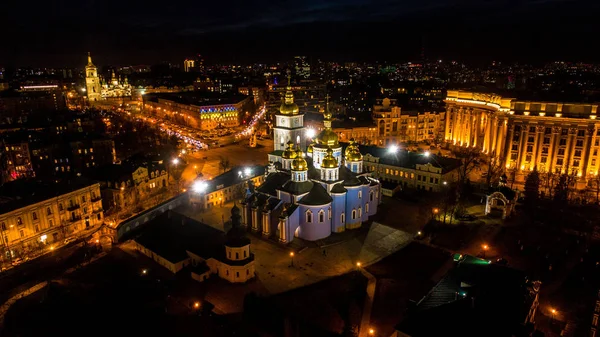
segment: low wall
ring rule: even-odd
[[[125,220],[118,225],[116,231],[116,242],[122,242],[131,238],[138,229],[144,227],[144,225],[157,216],[169,210],[171,210],[179,206],[189,203],[189,197],[188,193],[183,193],[166,201],[156,206]]]

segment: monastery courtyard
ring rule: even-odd
[[[317,242],[306,242],[296,238],[290,245],[286,246],[280,244],[271,239],[267,239],[253,233],[248,236],[251,240],[251,250],[255,255],[257,279],[268,294],[276,294],[317,282],[330,277],[340,275],[356,269],[359,261],[362,267],[376,262],[402,248],[412,241],[413,235],[378,223],[374,223],[361,229],[333,235]],[[229,230],[227,220],[233,203],[229,203],[220,208],[215,208],[201,212],[195,210],[188,206],[180,207],[176,211],[211,225],[220,230],[224,231]],[[292,268],[290,254],[293,250],[294,255]],[[225,218],[225,227],[222,225]]]

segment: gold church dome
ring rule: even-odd
[[[296,158],[292,161],[291,166],[291,170],[298,171],[305,171],[309,168],[306,161],[303,157],[304,155],[300,149],[298,149],[296,153]]]
[[[322,145],[334,147],[339,145],[338,135],[335,132],[328,128],[326,128],[317,136],[316,141],[318,144],[322,144]]]
[[[313,145],[312,143],[308,146],[307,151],[307,153],[313,153]]]
[[[293,93],[291,89],[291,76],[289,70],[288,72],[288,85],[286,88],[286,92],[284,98],[284,102],[281,104],[280,109],[280,114],[287,115],[295,115],[299,113],[299,109],[298,105],[294,102],[294,97]]]
[[[294,159],[297,157],[297,153],[295,149],[294,150],[294,145],[292,141],[288,141],[287,144],[287,148],[283,151],[282,156],[282,158],[287,159]]]
[[[328,147],[326,155],[323,159],[321,166],[324,168],[336,168],[338,165],[336,158],[333,155],[333,151],[330,147],[329,149]]]
[[[362,161],[362,155],[359,150],[357,145],[354,140],[355,139],[351,139],[350,142],[345,151],[345,160],[351,162]]]

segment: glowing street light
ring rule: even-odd
[[[424,154],[425,157],[429,157],[430,156],[430,152],[428,151],[427,150]]]
[[[208,185],[206,182],[202,181],[195,181],[192,186],[192,190],[197,193],[202,193],[206,191],[208,186]]]
[[[388,152],[391,153],[397,153],[399,149],[400,148],[396,145],[392,145],[388,148]]]
[[[174,165],[178,165],[179,163],[179,159],[178,158],[174,158],[172,161],[172,162]]]
[[[194,308],[197,309],[200,307],[200,304],[197,300],[194,304]]]
[[[369,335],[373,336],[375,332],[376,331],[372,328],[370,328],[368,332],[369,334]]]
[[[244,174],[245,176],[249,176],[252,172],[251,168],[245,168],[244,170]]]
[[[295,256],[294,252],[290,252],[290,255],[289,253],[291,260],[290,268],[291,267],[295,266],[294,265],[294,254]]]
[[[142,272],[143,275],[146,275],[147,273],[147,269],[143,269]]]
[[[316,130],[315,130],[311,128],[310,128],[306,130],[306,137],[310,139],[313,139],[316,135]]]
[[[359,269],[361,266],[361,262],[356,262],[356,265]]]

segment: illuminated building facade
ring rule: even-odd
[[[88,51],[88,62],[85,68],[86,78],[85,76],[86,86],[86,93],[89,101],[92,102],[98,101],[102,99],[100,81],[98,74],[97,68],[92,61],[91,55]]]
[[[428,112],[403,112],[394,99],[384,98],[379,103],[373,107],[373,119],[377,128],[377,145],[381,146],[385,146],[402,142],[417,142],[432,141],[443,132],[443,127],[444,113]]]
[[[186,72],[190,72],[195,66],[195,60],[191,59],[185,59],[184,62],[184,71]]]
[[[229,94],[225,95],[216,93],[198,92],[184,92],[180,93],[150,94],[143,95],[144,110],[161,118],[167,118],[179,124],[203,130],[211,130],[218,127],[234,127],[240,125],[240,120],[241,112],[246,110],[246,105],[252,101],[250,97],[238,94]]]
[[[599,151],[600,147],[600,121],[596,120],[598,107],[598,103],[571,103],[522,101],[512,98],[507,98],[496,95],[462,91],[449,91],[446,98],[447,114],[445,132],[445,140],[453,145],[477,147],[484,153],[500,158],[507,169],[513,169],[524,174],[536,167],[541,172],[557,172],[573,174],[581,178],[579,183],[585,183],[586,178],[598,174],[600,163]]]
[[[116,97],[130,97],[132,94],[132,87],[128,82],[127,77],[121,78],[117,78],[113,70],[110,81],[106,81],[100,78],[97,68],[93,63],[90,53],[88,53],[88,63],[85,68],[86,92],[89,102],[92,103],[104,99]]]
[[[16,181],[4,185],[0,190],[3,201],[0,205],[0,243],[2,247],[2,259],[5,261],[23,256],[30,252],[50,249],[53,243],[58,243],[66,238],[77,236],[85,231],[103,224],[104,215],[101,201],[99,184],[82,180],[78,180],[67,183],[55,184],[46,184],[35,181]],[[23,195],[30,195],[26,200],[18,197]]]
[[[327,92],[326,85],[315,81],[302,81],[302,84],[293,84],[289,86],[294,96],[295,103],[301,108],[304,113],[320,113],[325,104]],[[272,115],[277,113],[288,89],[287,83],[283,84],[270,84],[267,89],[266,94],[266,98],[267,112]]]

